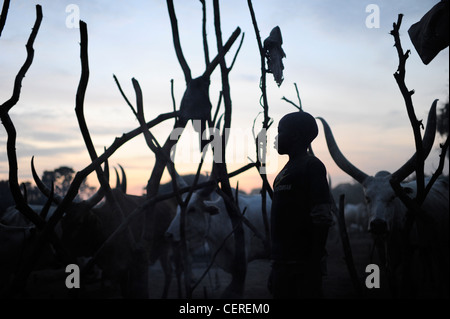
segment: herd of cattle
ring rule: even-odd
[[[321,119],[330,153],[338,166],[360,183],[364,189],[367,203],[359,205],[347,205],[345,209],[347,226],[359,231],[370,231],[376,239],[382,238],[385,244],[388,264],[395,281],[401,280],[404,244],[400,237],[405,226],[406,209],[388,182],[393,175],[404,179],[414,171],[414,157],[394,174],[382,171],[373,176],[369,176],[351,164],[341,153],[326,121]],[[176,241],[180,241],[180,208],[175,197],[156,203],[151,221],[144,221],[142,214],[134,218],[128,231],[123,232],[102,249],[96,259],[96,267],[101,270],[101,282],[119,285],[126,279],[131,259],[130,235],[137,241],[142,235],[143,227],[146,227],[146,250],[150,265],[159,260],[165,275],[165,285],[161,298],[167,297],[168,288],[176,271],[179,286],[183,269]],[[448,176],[440,176],[434,185],[422,206],[426,216],[417,218],[408,240],[416,248],[410,261],[417,296],[449,296],[449,239],[448,235],[449,217]],[[226,240],[233,232],[224,201],[214,188],[209,191],[202,190],[194,192],[186,210],[187,214],[185,238],[191,253],[206,244],[215,255],[215,263],[225,271],[230,272],[235,247],[230,240]],[[122,221],[115,208],[106,200],[94,204],[87,200],[72,203],[55,230],[64,245],[80,262],[92,257]],[[6,297],[15,277],[15,273],[36,236],[35,226],[12,206],[0,215],[0,297]],[[239,192],[238,205],[247,222],[244,228],[247,263],[259,258],[268,258],[264,241],[265,229],[261,211],[261,195],[248,195]],[[146,197],[126,194],[126,190],[119,187],[112,190],[114,196],[123,213],[128,215],[145,202]],[[51,246],[47,245],[34,269],[60,267]],[[431,109],[424,140],[424,147],[428,155],[434,140],[433,117],[436,109]],[[413,197],[416,191],[416,182],[402,183],[403,189]],[[267,197],[267,211],[270,217],[271,197]],[[38,214],[43,207],[32,206]],[[47,218],[53,214],[51,209]]]

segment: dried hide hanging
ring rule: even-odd
[[[211,128],[211,110],[212,106],[209,97],[209,92],[210,80],[206,77],[201,76],[190,81],[182,99],[180,107],[180,119],[184,121],[193,120],[200,120],[200,127],[193,122],[194,130],[199,133],[200,145],[200,151],[202,151],[209,141],[206,139],[202,139],[202,135],[206,128],[206,123]]]
[[[411,26],[408,31],[410,38],[422,61],[426,65],[430,63],[440,51],[449,46],[449,0],[442,0],[431,9],[416,23]]]
[[[273,73],[274,79],[278,86],[282,85],[283,79],[283,71],[284,67],[282,61],[282,59],[286,56],[282,48],[282,38],[280,29],[277,25],[270,33],[269,37],[264,40],[264,50],[268,68],[267,71],[269,73]]]

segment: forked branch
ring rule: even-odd
[[[399,13],[397,23],[393,23],[393,29],[390,33],[394,38],[394,46],[396,47],[399,60],[398,70],[394,73],[394,77],[398,85],[405,102],[408,116],[410,120],[413,131],[417,156],[416,165],[416,171],[417,193],[416,198],[424,199],[424,189],[425,185],[424,178],[424,162],[425,160],[420,129],[422,125],[421,121],[418,121],[416,117],[412,100],[412,95],[414,91],[409,91],[405,83],[406,66],[406,61],[410,52],[408,49],[404,54],[400,39],[399,31],[402,21],[403,15]],[[399,183],[402,181],[396,181]]]

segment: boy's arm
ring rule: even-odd
[[[330,192],[327,179],[326,178],[326,170],[324,165],[319,161],[314,161],[308,171],[310,174],[310,192],[312,199],[312,203],[313,205],[310,214],[312,221],[312,259],[319,263],[325,252],[325,247],[327,239],[329,226],[333,225],[333,221],[331,213],[331,209]]]

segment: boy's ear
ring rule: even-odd
[[[299,133],[292,133],[291,136],[292,142],[302,142],[303,138],[302,137]]]

